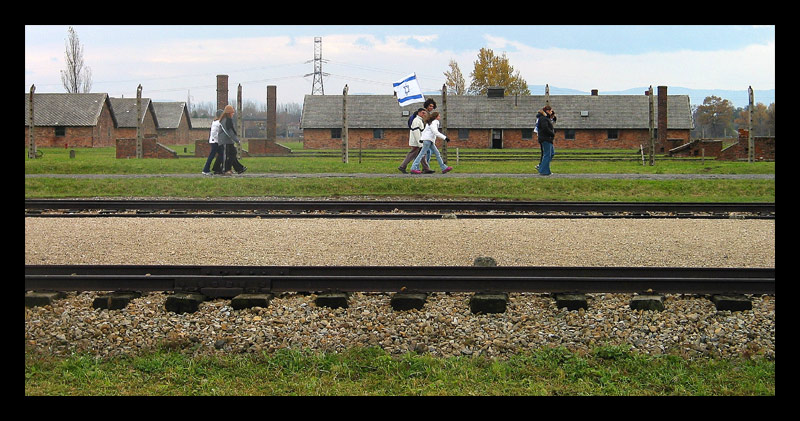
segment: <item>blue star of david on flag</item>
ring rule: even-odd
[[[412,74],[397,82],[394,82],[393,85],[398,101],[401,106],[419,102],[424,102],[425,100],[422,93],[415,73]]]

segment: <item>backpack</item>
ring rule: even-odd
[[[418,111],[414,111],[410,116],[408,120],[408,126],[410,130],[414,119],[417,115]]]

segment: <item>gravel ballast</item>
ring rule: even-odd
[[[283,348],[335,351],[354,346],[378,346],[394,354],[412,351],[438,356],[477,355],[500,357],[543,347],[561,346],[574,351],[587,351],[599,345],[621,345],[646,353],[728,357],[761,355],[774,359],[775,296],[754,296],[752,311],[718,311],[708,298],[676,294],[666,295],[663,311],[630,310],[631,294],[589,294],[589,308],[573,311],[557,308],[549,294],[513,293],[504,314],[471,314],[466,293],[432,293],[422,310],[394,311],[389,304],[391,294],[353,293],[349,308],[331,309],[314,305],[314,295],[290,294],[276,296],[267,308],[232,310],[229,300],[205,301],[195,313],[177,314],[164,310],[165,293],[145,294],[121,310],[94,310],[91,304],[97,292],[83,292],[43,307],[26,308],[26,349],[65,355],[78,351],[101,356],[132,354],[159,346],[178,347],[195,353],[268,352]],[[773,220],[622,219],[415,220],[405,221],[322,219],[25,218],[25,264],[388,265],[471,265],[477,256],[491,256],[502,266],[663,266],[700,267],[775,267],[775,224]]]
[[[631,219],[533,219],[349,220],[345,219],[119,218],[26,218],[25,241],[25,264],[149,264],[318,265],[413,265],[454,266],[471,265],[476,256],[491,256],[502,266],[663,266],[688,267],[775,267],[775,220]]]

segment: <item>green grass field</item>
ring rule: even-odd
[[[774,201],[775,180],[645,180],[532,178],[524,179],[488,177],[466,179],[409,175],[404,177],[358,179],[348,178],[251,178],[244,177],[95,179],[25,178],[25,198],[162,196],[167,197],[299,197],[330,197],[357,196],[427,198],[474,198],[510,200],[620,201],[710,201],[715,202]],[[77,149],[74,158],[70,158],[68,149],[42,148],[42,158],[25,160],[25,174],[199,174],[205,162],[205,158],[153,159],[115,159],[115,148]],[[774,174],[775,162],[760,162],[754,163],[693,159],[688,160],[658,159],[653,167],[636,160],[559,160],[558,151],[552,166],[554,173],[569,174]],[[393,157],[363,159],[360,164],[353,152],[348,163],[342,163],[341,158],[319,157],[246,157],[240,161],[248,167],[248,174],[269,173],[291,174],[328,173],[398,174],[397,167],[405,154],[402,150],[367,152],[372,153],[391,153]],[[449,164],[459,173],[502,174],[533,174],[537,159],[510,161],[462,161],[455,164],[451,150]],[[183,154],[193,154],[193,145],[186,145],[187,153],[181,146],[173,148]],[[495,154],[510,154],[520,150],[491,151]],[[605,151],[613,153],[625,153],[635,157],[634,151]],[[563,151],[563,156],[587,151]]]

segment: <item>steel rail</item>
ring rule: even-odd
[[[89,290],[198,291],[211,296],[232,296],[247,292],[321,291],[332,290],[355,292],[398,292],[404,290],[426,292],[469,292],[492,291],[515,292],[588,292],[633,293],[649,291],[663,293],[720,294],[775,294],[774,268],[766,268],[572,267],[514,267],[430,266],[411,267],[399,266],[225,266],[34,265],[25,267],[25,290],[85,291]]]
[[[358,211],[485,211],[528,212],[666,212],[682,213],[695,212],[708,212],[713,213],[736,212],[775,214],[775,203],[754,203],[658,202],[652,203],[630,202],[557,202],[535,201],[455,201],[427,200],[423,201],[409,200],[377,201],[315,200],[137,200],[87,199],[25,199],[26,210],[124,210],[157,211],[175,210],[182,211],[254,211],[258,212],[281,211],[324,211],[335,212]]]

